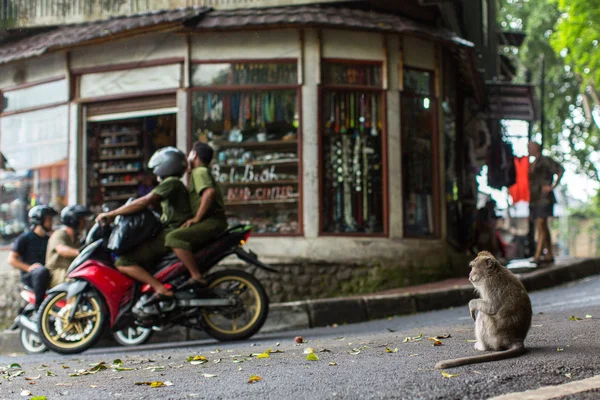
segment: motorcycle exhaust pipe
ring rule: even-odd
[[[21,327],[30,331],[36,334],[39,334],[37,324],[32,321],[27,317],[21,314],[18,318],[18,323]]]

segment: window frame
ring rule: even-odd
[[[321,81],[318,86],[318,116],[317,120],[318,148],[319,223],[318,236],[325,237],[389,238],[389,208],[388,147],[387,101],[385,85],[385,76],[382,76],[382,86],[378,86],[326,84]],[[381,150],[382,166],[383,232],[372,233],[356,232],[328,232],[324,231],[323,205],[324,185],[324,165],[323,140],[324,128],[323,101],[327,91],[340,92],[371,92],[381,96],[383,113],[382,118],[382,135],[381,139],[382,143]],[[327,58],[321,58],[320,63],[320,77],[324,76],[323,69],[328,62],[330,63],[356,65],[375,65],[381,67],[382,75],[385,74],[385,61],[353,59]]]
[[[298,167],[298,231],[294,233],[253,233],[253,237],[304,237],[304,220],[303,216],[304,204],[303,177],[303,145],[302,147],[303,135],[302,133],[303,125],[302,92],[301,75],[299,72],[296,84],[271,84],[217,85],[193,86],[191,81],[188,89],[187,104],[187,145],[188,149],[192,148],[193,142],[192,138],[193,134],[193,97],[195,92],[229,93],[244,92],[285,91],[295,91],[297,96],[298,114],[297,143]],[[191,66],[202,64],[287,64],[294,63],[299,66],[299,58],[282,58],[280,59],[235,59],[201,60],[196,59],[190,61]]]
[[[429,86],[430,92],[429,96],[408,91],[406,87],[405,82],[401,82],[400,99],[400,116],[401,120],[400,137],[401,152],[400,157],[402,160],[402,152],[404,148],[404,140],[406,124],[402,123],[404,119],[403,105],[404,99],[429,98],[431,102],[432,115],[434,116],[432,123],[432,168],[433,228],[433,232],[428,235],[406,234],[406,204],[407,200],[404,181],[406,171],[402,167],[402,194],[403,204],[402,209],[403,221],[402,232],[404,238],[412,239],[435,240],[441,239],[441,214],[440,163],[439,106],[439,97],[436,88],[437,77],[436,70],[409,66],[404,65],[402,71],[403,80],[407,70],[429,73],[431,77]]]

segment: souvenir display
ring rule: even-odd
[[[434,144],[433,140],[436,135],[435,115],[436,111],[435,100],[433,96],[431,72],[406,69],[404,73],[404,92],[401,98],[402,141],[402,161],[404,202],[404,231],[406,236],[427,236],[435,234],[434,197],[434,188],[435,184],[434,173]]]
[[[329,85],[351,85],[375,87],[382,87],[382,68],[380,64],[352,64],[344,63],[326,62],[323,66],[323,76],[324,82]]]
[[[148,193],[154,185],[154,178],[145,168],[149,158],[156,149],[175,144],[175,118],[172,114],[163,116],[140,118],[117,121],[89,123],[88,128],[88,182],[88,205],[94,210],[99,211],[102,204],[108,202],[114,202],[122,204],[131,197],[138,197]]]
[[[212,173],[221,186],[227,209],[229,224],[245,223],[253,225],[256,233],[271,234],[293,234],[299,232],[298,218],[299,214],[298,137],[299,118],[296,91],[258,91],[209,92],[195,92],[193,99],[193,140],[205,140],[215,148],[215,155],[212,167]],[[280,70],[276,68],[253,68],[246,66],[235,70],[240,83],[248,79],[253,83],[266,78]],[[251,77],[250,74],[258,74],[259,78]]]
[[[324,119],[326,123],[323,140],[324,189],[323,194],[323,231],[335,233],[346,232],[374,233],[383,232],[383,194],[382,171],[382,99],[380,94],[374,93],[335,91],[327,91],[324,95]]]

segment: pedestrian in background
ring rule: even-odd
[[[538,241],[534,259],[533,261],[538,264],[543,262],[550,263],[554,262],[550,230],[548,226],[548,218],[553,216],[553,209],[556,202],[556,198],[553,191],[559,183],[564,173],[564,167],[550,157],[543,156],[541,145],[533,141],[528,144],[529,155],[536,158],[529,166],[530,206],[530,217],[535,224],[538,234]],[[545,249],[544,259],[541,259]]]

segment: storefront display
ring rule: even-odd
[[[210,143],[215,149],[215,157],[212,167],[213,175],[221,185],[226,204],[229,224],[244,223],[254,225],[256,234],[296,234],[300,232],[299,219],[300,194],[299,159],[299,118],[297,90],[261,89],[260,84],[276,85],[280,82],[287,84],[296,79],[296,69],[286,64],[208,64],[195,66],[194,81],[198,84],[232,85],[232,90],[204,90],[194,92],[192,100],[193,120],[193,141],[200,140]],[[235,85],[257,85],[256,89],[235,91]]]
[[[88,123],[88,205],[97,213],[100,209],[101,205],[105,203],[122,204],[131,197],[139,197],[148,193],[155,184],[151,171],[146,170],[147,161],[154,151],[162,147],[175,145],[175,115],[164,115],[156,117],[147,117],[124,120]]]
[[[436,156],[437,144],[433,141],[436,136],[436,100],[433,95],[433,72],[410,69],[404,69],[404,90],[401,96],[402,146],[402,162],[404,202],[404,232],[407,237],[436,235],[438,221],[436,215],[436,180],[437,160]]]
[[[327,63],[323,68],[327,86],[322,95],[322,119],[324,126],[322,132],[322,177],[323,181],[322,200],[322,231],[329,233],[382,233],[384,228],[383,201],[384,195],[382,157],[383,115],[382,94],[377,90],[340,89],[337,85],[349,85],[381,87],[381,67],[377,65],[360,65],[333,63]]]

